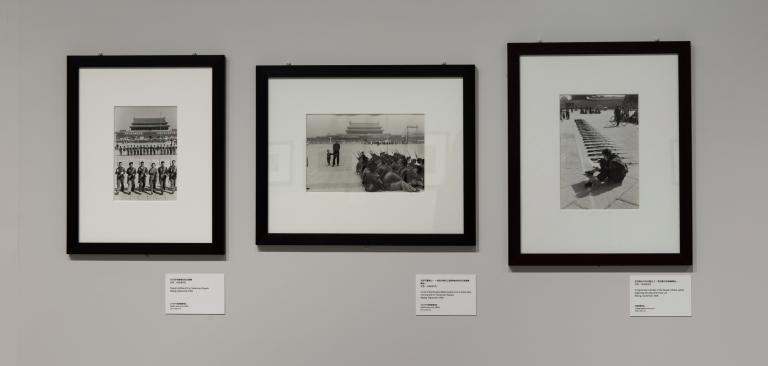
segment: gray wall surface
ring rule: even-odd
[[[360,0],[188,1],[85,1],[1,0],[0,5],[0,91],[3,206],[0,215],[0,365],[434,365],[756,365],[768,363],[765,340],[767,294],[763,266],[768,256],[765,234],[767,125],[764,111],[768,94],[767,2],[759,1],[468,1]],[[695,256],[692,318],[628,318],[628,276],[641,268],[513,270],[507,266],[508,212],[506,43],[538,41],[644,41],[657,39],[693,41]],[[266,250],[255,247],[255,64],[301,64],[476,64],[478,69],[478,190],[479,244],[476,252],[353,248]],[[97,54],[224,54],[228,57],[227,146],[227,259],[210,261],[173,257],[101,257],[73,260],[65,254],[66,210],[66,55]],[[418,273],[478,273],[478,317],[414,317],[414,275]],[[169,272],[224,272],[227,277],[227,316],[166,316],[163,312],[163,274]]]
[[[18,336],[17,319],[19,315],[17,305],[22,302],[18,292],[18,240],[19,182],[19,116],[19,56],[20,52],[19,41],[19,8],[16,2],[0,1],[0,158],[0,190],[3,196],[0,206],[0,365],[15,365],[17,360]]]

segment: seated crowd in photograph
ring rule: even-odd
[[[414,158],[403,155],[397,152],[391,154],[384,152],[377,154],[370,151],[370,159],[364,152],[360,152],[357,157],[358,161],[356,168],[356,172],[361,178],[361,182],[366,192],[389,191],[396,191],[417,192],[424,190],[424,158]]]
[[[133,162],[128,162],[128,168],[123,167],[122,162],[118,162],[118,166],[115,171],[116,179],[116,185],[115,194],[122,192],[126,194],[136,193],[137,194],[142,194],[146,193],[150,195],[154,194],[175,193],[177,185],[177,167],[172,159],[170,166],[166,168],[164,160],[160,162],[160,166],[156,167],[156,163],[152,163],[148,169],[142,160],[137,168],[133,167]],[[130,187],[126,193],[126,186]]]

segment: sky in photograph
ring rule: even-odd
[[[586,99],[595,98],[600,99],[598,98],[617,99],[623,99],[626,94],[562,94],[560,99],[572,100],[575,96],[577,100],[578,99]]]
[[[310,114],[306,116],[307,132],[307,137],[315,137],[339,134],[345,134],[349,122],[378,122],[383,129],[383,133],[400,135],[404,134],[406,126],[417,126],[416,130],[411,130],[412,133],[424,134],[424,114]]]
[[[128,130],[132,122],[134,117],[139,118],[152,118],[165,117],[165,119],[169,124],[171,130],[177,128],[177,106],[115,106],[114,119],[115,131]]]

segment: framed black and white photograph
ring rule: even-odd
[[[509,111],[510,236],[509,265],[692,265],[691,85],[690,42],[623,42],[619,43],[514,43],[508,45]]]
[[[225,56],[68,56],[68,219],[67,252],[71,254],[224,254],[225,163],[224,156],[225,122]]]
[[[257,203],[256,242],[260,245],[451,245],[471,246],[476,244],[475,184],[475,67],[470,65],[366,66],[289,66],[257,66]]]

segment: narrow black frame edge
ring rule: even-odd
[[[654,254],[632,253],[623,253],[621,254],[524,254],[511,257],[509,265],[512,266],[691,266],[692,264],[686,256],[678,254]]]
[[[78,161],[79,157],[79,70],[80,66],[79,61],[83,58],[74,56],[67,56],[67,63],[67,162]],[[67,253],[69,254],[78,252],[79,236],[79,192],[77,188],[79,176],[79,164],[70,165],[67,171],[67,208],[66,227]]]
[[[463,234],[336,234],[314,233],[288,234],[278,233],[268,233],[261,237],[258,245],[262,246],[295,245],[318,246],[340,245],[345,246],[432,246],[436,247],[441,246],[449,247],[466,246],[476,246],[475,240],[471,236]]]
[[[255,102],[256,116],[256,203],[256,218],[255,222],[256,246],[262,241],[268,240],[268,208],[266,204],[268,201],[268,180],[264,179],[259,179],[259,177],[268,177],[268,83],[271,67],[260,66],[256,66],[256,98]],[[262,142],[260,136],[263,136],[265,141]],[[265,157],[263,161],[259,157],[261,156]]]
[[[692,98],[691,41],[656,41],[654,42],[574,42],[552,43],[507,43],[508,103],[508,135],[509,141],[508,158],[509,202],[508,229],[508,266],[629,266],[633,265],[652,266],[656,265],[671,266],[693,266],[692,151]],[[520,165],[519,157],[520,149],[520,78],[519,69],[521,56],[552,55],[642,55],[644,54],[674,54],[678,56],[679,141],[680,199],[680,244],[679,253],[629,253],[615,254],[603,253],[567,254],[523,254],[521,250],[521,234]]]
[[[256,223],[255,236],[256,245],[305,245],[310,246],[323,245],[376,246],[477,246],[476,155],[476,70],[476,65],[256,65]],[[268,232],[268,200],[268,171],[267,158],[259,159],[259,156],[268,156],[268,81],[272,78],[388,78],[386,77],[415,78],[444,77],[460,77],[463,81],[463,91],[464,173],[464,233],[460,234],[315,234],[311,233],[289,234]]]
[[[67,161],[79,161],[79,69],[87,68],[212,68],[212,149],[214,153],[212,170],[221,176],[221,180],[215,180],[211,188],[214,192],[212,199],[212,243],[125,243],[79,242],[79,194],[78,187],[79,171],[78,164],[69,164],[67,176],[67,246],[66,253],[70,255],[93,254],[138,254],[149,255],[154,254],[177,255],[226,255],[226,249],[226,75],[226,55],[68,55],[67,60]]]

